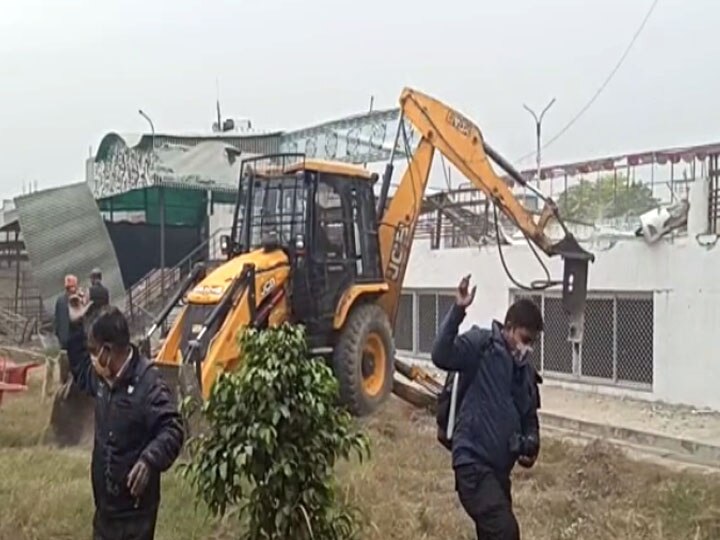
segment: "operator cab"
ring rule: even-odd
[[[378,241],[374,186],[378,175],[359,167],[331,162],[308,160],[302,155],[283,154],[247,159],[242,164],[235,214],[231,235],[222,240],[223,251],[229,258],[258,249],[270,250],[281,249],[286,253],[293,268],[290,295],[292,310],[298,322],[306,325],[312,345],[326,345],[324,337],[331,333],[334,313],[343,292],[354,284],[383,282]]]

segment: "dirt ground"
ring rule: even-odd
[[[720,477],[715,474],[699,475],[687,472],[673,472],[655,465],[630,460],[618,449],[596,441],[586,445],[577,445],[545,438],[540,461],[534,469],[527,471],[521,469],[515,474],[513,488],[515,505],[524,538],[544,540],[597,539],[720,539]],[[386,409],[383,415],[370,421],[375,443],[374,460],[364,467],[345,471],[359,500],[365,500],[361,493],[392,493],[396,503],[388,507],[385,500],[364,505],[377,533],[367,538],[474,538],[456,501],[449,469],[449,455],[434,442],[434,432],[428,418],[398,403]]]
[[[524,538],[532,540],[567,540],[580,539],[717,540],[720,536],[720,477],[716,475],[671,471],[658,466],[629,460],[619,450],[596,442],[586,445],[577,445],[545,438],[540,460],[533,470],[517,472],[514,479],[514,500]],[[435,442],[432,419],[393,399],[382,413],[365,422],[373,440],[372,460],[364,464],[344,463],[339,470],[339,488],[342,499],[358,506],[365,517],[364,537],[371,540],[474,539],[471,525],[460,509],[454,492],[448,453]],[[40,406],[37,381],[33,380],[33,390],[25,396],[5,398],[0,414],[0,540],[89,538],[92,504],[88,467],[90,455],[86,449],[63,451],[37,444],[48,419],[48,402]],[[209,518],[202,508],[195,508],[191,492],[175,472],[168,473],[163,481],[163,500],[158,527],[157,539],[232,539],[238,532],[231,520],[223,524]]]

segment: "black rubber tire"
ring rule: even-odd
[[[374,303],[364,303],[353,308],[348,317],[333,353],[333,368],[339,383],[341,401],[354,416],[360,417],[370,415],[385,401],[392,391],[393,385],[395,350],[390,323],[384,310]],[[363,365],[363,351],[369,336],[375,334],[383,344],[385,354],[384,377],[381,390],[374,395],[369,394],[364,388]]]

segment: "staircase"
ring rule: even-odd
[[[126,292],[126,311],[132,318],[134,315],[133,311],[137,309],[148,312],[153,313],[162,307],[165,298],[175,290],[181,280],[181,272],[179,268],[175,267],[163,270],[159,268],[153,269],[144,276]]]
[[[0,334],[18,344],[22,344],[30,340],[33,334],[37,334],[38,319],[26,317],[19,313],[6,309],[0,308]]]
[[[221,264],[220,237],[224,234],[228,234],[229,230],[219,229],[205,241],[197,246],[173,267],[164,269],[160,268],[153,269],[144,276],[127,291],[125,296],[124,311],[126,316],[130,322],[134,332],[143,332],[148,328],[167,302],[178,289],[182,282],[196,264],[202,262],[209,270]],[[179,306],[172,310],[166,320],[166,327],[171,326],[180,311]]]

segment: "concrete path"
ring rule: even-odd
[[[685,439],[720,447],[720,412],[699,411],[686,407],[601,395],[593,393],[570,390],[554,385],[551,380],[541,386],[542,410],[547,413],[598,424],[610,425],[627,429],[653,433],[670,437]]]
[[[544,384],[542,391],[543,405],[540,414],[541,425],[562,434],[603,439],[645,453],[649,453],[675,461],[720,469],[720,413],[699,411],[689,408],[601,395],[594,393],[570,390],[550,384]]]

